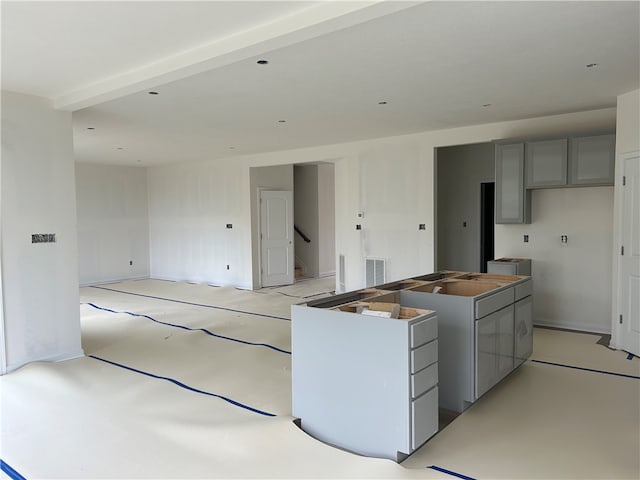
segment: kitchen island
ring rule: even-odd
[[[441,271],[292,306],[292,369],[293,415],[301,419],[302,429],[325,442],[362,454],[402,460],[438,431],[438,407],[460,413],[526,360],[532,352],[532,280],[527,276]],[[397,318],[379,316],[375,310],[394,311]]]

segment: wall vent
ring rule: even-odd
[[[339,256],[338,280],[339,289],[339,293],[345,292],[346,290],[345,271],[345,257],[342,253]]]
[[[386,262],[384,259],[374,258],[365,258],[365,271],[366,287],[371,287],[385,283],[386,275]]]

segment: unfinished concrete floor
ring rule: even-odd
[[[455,474],[473,478],[545,479],[562,478],[638,479],[640,473],[640,360],[597,344],[600,336],[545,329],[535,330],[533,357],[401,464],[354,455],[314,440],[296,427],[291,416],[290,339],[290,305],[329,294],[334,288],[334,278],[301,281],[295,285],[252,292],[232,288],[152,280],[132,281],[81,289],[81,310],[84,358],[58,363],[33,363],[0,378],[1,408],[1,460],[27,479],[78,478],[455,478]]]

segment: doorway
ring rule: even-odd
[[[316,278],[335,275],[336,264],[335,247],[335,179],[334,166],[331,162],[294,165],[294,213],[295,235],[295,256],[296,278],[303,279]]]
[[[438,147],[435,152],[435,199],[436,209],[435,215],[436,237],[436,269],[475,272],[486,271],[486,261],[493,259],[494,240],[493,235],[493,188],[495,177],[494,145],[490,142],[446,147]]]
[[[481,208],[480,219],[480,256],[481,262],[480,266],[482,274],[487,272],[487,262],[494,259],[495,252],[494,251],[495,242],[494,227],[494,206],[495,182],[483,182],[481,185],[481,197],[480,204]]]

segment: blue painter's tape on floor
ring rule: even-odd
[[[135,293],[99,286],[92,286],[91,288],[100,289],[130,295],[154,299],[189,305],[202,307],[216,309],[238,313],[283,320],[290,321],[289,318],[270,315],[251,312],[244,311],[212,305],[196,303],[173,299],[143,294]]]
[[[9,465],[2,460],[0,458],[0,470],[4,472],[7,475],[13,480],[26,480],[26,478],[21,475]]]
[[[467,476],[459,473],[448,470],[434,465],[426,467],[427,468],[432,469],[461,479],[466,480],[477,480],[472,477]]]
[[[164,380],[172,383],[180,387],[193,392],[218,398],[223,400],[233,405],[261,415],[272,417],[276,416],[275,414],[260,410],[241,403],[225,396],[197,389],[172,378],[160,376],[131,367],[93,355],[88,355],[88,357],[140,374],[156,379]]]
[[[140,314],[127,311],[123,311],[119,312],[108,308],[102,307],[90,302],[82,302],[81,305],[83,304],[88,305],[96,309],[116,314],[121,313],[136,317],[141,317],[163,325],[189,331],[200,331],[206,334],[214,337],[239,343],[252,346],[256,346],[268,348],[278,352],[291,355],[291,352],[269,344],[263,343],[252,342],[239,339],[214,333],[204,328],[192,328],[187,326],[169,323],[158,320],[148,315]]]
[[[598,373],[629,378],[636,379],[640,379],[640,376],[636,376],[632,375],[606,371],[575,366],[545,361],[537,360],[531,360],[532,362],[562,367],[580,370],[585,371]]]

